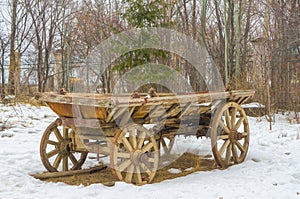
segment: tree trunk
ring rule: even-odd
[[[2,79],[1,84],[2,84],[1,89],[1,96],[0,94],[1,99],[4,98],[5,94],[5,73],[4,75],[5,71],[4,69],[5,55],[5,50],[4,41],[1,41],[1,81]]]
[[[187,0],[183,0],[184,12],[185,17],[184,15],[185,19],[185,27],[184,25],[186,33],[187,34],[189,35],[190,31],[189,30],[189,17],[187,9]]]
[[[226,82],[226,77],[227,71],[225,71],[225,59],[224,61],[225,42],[223,34],[223,32],[226,32],[223,27],[222,24],[222,22],[220,14],[220,7],[217,0],[214,0],[215,9],[217,24],[218,28],[219,40],[219,56],[217,62],[218,64],[219,62],[219,67],[223,76],[223,81]]]
[[[16,96],[19,94],[20,90],[20,70],[21,60],[21,56],[19,51],[15,51],[15,62],[16,66],[15,64],[14,79],[14,85],[15,83],[14,92],[15,92],[14,95]]]
[[[236,52],[235,59],[235,74],[236,86],[238,86],[237,84],[240,78],[241,57],[241,12],[241,5],[239,0],[234,0],[234,15],[235,33],[235,54]]]
[[[10,56],[9,75],[9,80],[8,93],[12,95],[16,94],[15,93],[15,77],[14,77],[16,66],[15,48],[16,30],[16,20],[17,16],[16,14],[17,4],[17,0],[12,0],[12,8],[11,25],[10,44]]]
[[[207,47],[206,42],[206,20],[207,4],[207,0],[203,0],[202,2],[201,17],[200,21],[201,21],[200,39],[200,44],[205,48]]]
[[[197,33],[197,26],[196,13],[197,3],[196,5],[196,0],[193,0],[192,11],[192,35],[193,39],[196,39]]]
[[[37,68],[38,66],[37,70],[38,82],[38,92],[42,92],[43,88],[42,89],[43,83],[42,85],[43,79],[43,73],[42,68],[43,64],[42,53],[42,48],[40,45],[38,48]]]
[[[246,15],[246,21],[244,37],[243,43],[243,47],[241,61],[241,71],[246,71],[247,75],[244,76],[246,76],[248,75],[248,71],[246,67],[249,60],[248,61],[249,47],[248,43],[249,41],[249,37],[251,22],[251,14],[252,4],[253,0],[249,0],[248,2],[249,2]]]
[[[227,0],[224,0],[224,10],[223,8],[224,14],[224,27],[225,25],[224,34],[224,41],[225,45],[224,50],[224,69],[225,85],[226,87],[229,83],[229,71],[230,73],[229,66],[229,62],[228,64],[229,56],[229,51],[228,47],[229,41],[229,29],[228,25],[227,8]]]

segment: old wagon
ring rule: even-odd
[[[40,154],[42,162],[49,172],[76,170],[81,169],[88,153],[94,153],[109,157],[113,173],[119,180],[139,185],[152,182],[159,167],[161,154],[170,155],[175,138],[180,135],[201,137],[205,136],[211,138],[211,147],[214,159],[221,168],[225,168],[231,165],[243,162],[247,154],[249,143],[249,126],[247,117],[241,105],[254,95],[254,90],[233,91],[180,94],[169,93],[160,93],[156,96],[150,97],[139,93],[136,97],[129,94],[86,94],[66,93],[62,94],[50,93],[44,93],[42,98],[53,111],[58,115],[58,119],[50,124],[44,132],[40,145]],[[151,128],[145,128],[146,124],[152,124]]]

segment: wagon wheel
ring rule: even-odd
[[[242,107],[238,104],[234,102],[230,102],[223,105],[215,112],[211,128],[211,137],[212,151],[215,159],[218,164],[221,168],[225,168],[231,165],[236,164],[243,162],[246,156],[248,150],[250,134],[249,136],[249,125],[247,117]]]
[[[70,128],[64,127],[61,126],[62,122],[59,118],[57,120],[51,123],[46,129],[41,140],[40,147],[40,153],[41,159],[46,169],[51,172],[63,171],[74,170],[80,169],[86,158],[88,153],[86,152],[73,152],[70,147],[71,143],[71,138],[69,138],[69,134],[75,132]]]
[[[151,132],[141,125],[135,124],[130,125],[122,130],[118,130],[115,136],[113,148],[111,152],[111,164],[113,172],[118,179],[125,182],[140,185],[152,182],[157,170],[159,159],[159,152],[157,143],[154,136]]]

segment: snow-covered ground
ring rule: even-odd
[[[34,107],[30,105],[4,106],[0,104],[0,199],[20,198],[24,199],[41,198],[82,198],[86,199],[91,198],[158,198],[162,199],[167,198],[213,198],[217,199],[222,198],[226,199],[239,198],[276,198],[280,199],[295,198],[300,198],[300,141],[299,137],[300,129],[300,124],[289,124],[286,116],[280,115],[276,115],[276,121],[271,132],[268,124],[263,117],[261,122],[255,118],[249,118],[251,130],[251,138],[249,151],[246,159],[244,163],[229,168],[225,170],[201,171],[180,178],[164,181],[160,183],[141,186],[135,186],[121,182],[117,182],[114,187],[107,187],[100,184],[94,184],[86,187],[82,186],[72,186],[61,183],[48,183],[35,179],[28,174],[33,173],[38,173],[46,171],[40,160],[39,153],[39,145],[44,129],[57,117],[46,107]]]

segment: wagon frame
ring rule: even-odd
[[[140,185],[152,182],[159,167],[159,161],[162,151],[166,155],[170,154],[174,143],[175,137],[179,135],[200,137],[205,136],[211,138],[211,149],[216,162],[223,170],[231,165],[243,162],[248,151],[250,135],[249,125],[247,116],[241,105],[254,95],[254,90],[237,90],[233,91],[193,93],[185,94],[159,93],[157,97],[149,97],[142,93],[137,99],[128,94],[82,94],[68,93],[64,94],[48,93],[43,93],[42,99],[59,117],[46,128],[40,143],[40,154],[42,162],[49,172],[76,170],[80,169],[89,153],[95,153],[110,157],[110,165],[114,174],[118,180]],[[144,124],[152,124],[153,128],[146,128]]]

